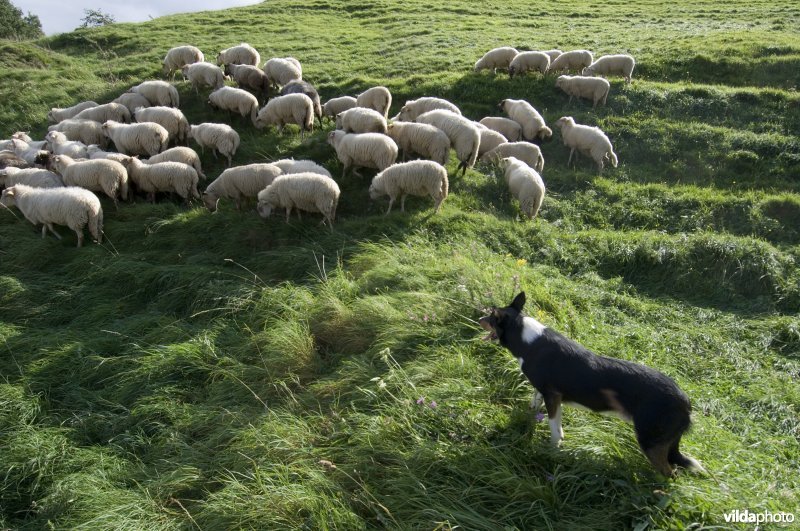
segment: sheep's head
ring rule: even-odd
[[[341,135],[336,133],[339,133],[344,134],[343,132],[339,131],[331,131],[328,135],[327,141],[330,145],[335,147],[338,141],[339,140],[337,139],[341,137]]]
[[[379,178],[380,174],[375,177],[370,185],[369,190],[369,196],[371,200],[375,200],[379,198],[386,193],[383,185],[383,179]]]
[[[505,100],[500,101],[498,105],[498,108],[501,110],[505,110],[505,107],[508,100],[504,99]]]
[[[0,198],[0,204],[6,207],[15,206],[15,201],[16,187],[12,185],[12,187],[4,189]]]
[[[273,208],[271,204],[265,201],[260,200],[257,206],[257,210],[260,216],[265,219],[270,216]]]
[[[540,140],[546,140],[552,137],[552,131],[549,127],[545,126],[544,126],[538,131],[537,136]]]
[[[574,119],[569,116],[565,116],[560,118],[555,122],[555,126],[556,126],[563,130],[564,126],[571,126],[575,124]]]
[[[556,79],[556,83],[555,86],[560,89],[565,82],[567,78],[567,76],[561,75]]]
[[[516,72],[516,67],[512,65],[510,65],[508,69],[509,77],[512,78],[513,78]]]
[[[218,207],[219,198],[211,194],[203,193],[202,195],[202,199],[207,209],[212,212],[216,212]]]

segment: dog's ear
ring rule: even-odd
[[[526,297],[524,291],[518,294],[514,299],[510,305],[511,307],[515,309],[519,312],[521,312],[526,301]]]

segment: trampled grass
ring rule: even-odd
[[[107,102],[135,83],[160,76],[160,60],[171,45],[195,43],[211,60],[218,50],[247,40],[266,57],[293,55],[325,99],[383,83],[393,91],[395,113],[405,100],[422,95],[446,96],[473,119],[498,114],[496,103],[507,96],[528,98],[550,122],[565,114],[604,128],[622,162],[599,177],[586,158],[569,170],[559,137],[543,145],[548,196],[536,222],[524,222],[495,170],[483,166],[451,179],[451,195],[434,217],[429,199],[409,198],[406,214],[382,215],[386,202],[368,202],[368,176],[345,179],[334,232],[318,226],[317,218],[260,220],[252,210],[237,212],[227,203],[215,214],[169,202],[105,207],[107,243],[74,250],[74,236],[42,240],[27,222],[0,210],[0,529],[368,528],[671,529],[732,527],[723,516],[734,509],[799,513],[800,425],[800,275],[797,264],[800,247],[800,102],[798,94],[800,8],[791,2],[497,3],[315,1],[274,3],[83,30],[30,43],[0,42],[0,138],[22,128],[41,138],[48,108],[90,99]],[[518,288],[527,290],[530,314],[598,352],[647,364],[672,376],[693,400],[695,425],[683,445],[711,474],[666,480],[651,469],[625,422],[566,408],[564,446],[551,449],[548,428],[528,409],[531,388],[508,353],[481,340],[476,321],[487,306],[507,303]],[[528,49],[585,47],[598,53],[631,52],[639,61],[632,86],[613,79],[608,105],[595,111],[558,93],[551,78],[474,74],[471,66],[484,51],[505,43]],[[236,164],[288,156],[313,158],[338,175],[342,170],[325,139],[329,124],[305,140],[233,121],[243,140]],[[192,122],[228,120],[180,82],[181,107]],[[207,153],[203,164],[212,179],[224,168]]]

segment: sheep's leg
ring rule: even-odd
[[[78,230],[75,230],[77,237],[77,247],[79,248],[83,246],[84,238],[84,236],[82,228]]]
[[[406,194],[402,194],[401,197],[401,212],[405,213],[404,207],[404,203],[406,198]]]
[[[344,179],[348,171],[350,166],[347,164],[345,164],[343,168],[342,179]]]
[[[229,154],[226,155],[228,162],[228,167],[230,168],[232,165],[232,156]]]
[[[286,209],[286,223],[289,223],[290,219],[292,208],[291,206],[287,206]]]
[[[357,167],[354,166],[353,168],[353,172],[356,176],[361,177],[363,177],[361,173],[359,172]]]
[[[568,168],[571,163],[575,152],[575,147],[571,148],[570,154],[568,160]]]
[[[237,210],[241,210],[241,198],[237,196],[237,197],[234,198],[235,204],[235,206]]]
[[[390,196],[390,198],[388,208],[385,214],[386,215],[388,216],[389,212],[390,213],[393,203],[395,199],[393,196]]]
[[[215,147],[212,151],[212,153],[214,156],[215,160],[217,160],[218,159],[217,154],[217,150]]]
[[[46,223],[46,228],[59,240],[63,239],[62,238],[55,230],[52,224],[48,223],[47,225]],[[44,228],[43,226],[43,238],[44,236]]]

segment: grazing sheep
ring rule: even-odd
[[[197,173],[200,179],[206,179],[206,175],[202,171],[201,163],[198,154],[191,148],[183,146],[179,146],[168,149],[143,161],[144,163],[149,164],[165,162],[178,162],[186,164],[193,167]]]
[[[160,192],[174,192],[179,195],[188,203],[190,198],[201,198],[197,189],[198,177],[197,173],[193,167],[182,163],[169,161],[152,164],[146,164],[136,157],[131,157],[128,161],[127,168],[130,179],[140,191],[147,192],[151,202],[155,202],[155,193]]]
[[[186,143],[189,129],[189,123],[183,112],[176,108],[160,106],[154,106],[150,107],[136,109],[134,113],[136,121],[140,123],[150,122],[159,124],[167,130],[169,136],[169,140],[178,143]]]
[[[521,141],[517,142],[509,142],[501,144],[486,153],[481,157],[481,161],[485,161],[497,163],[503,158],[508,157],[514,157],[522,161],[529,166],[541,173],[544,167],[544,159],[542,155],[541,150],[538,145],[528,142]]]
[[[74,118],[62,121],[57,124],[48,127],[48,131],[58,131],[64,133],[67,139],[81,142],[87,145],[96,144],[106,147],[108,142],[107,137],[103,134],[102,124],[93,120],[79,119]]]
[[[568,166],[576,151],[591,157],[598,166],[598,173],[602,172],[604,165],[604,159],[608,157],[613,167],[618,167],[618,158],[614,152],[610,141],[603,131],[596,127],[576,124],[572,117],[561,117],[554,123],[560,128],[563,144],[571,149],[568,161]]]
[[[185,45],[172,48],[168,51],[162,63],[162,71],[165,76],[171,76],[173,80],[176,71],[180,70],[187,65],[204,61],[205,57],[201,50],[194,46]]]
[[[32,166],[30,164],[11,150],[0,150],[0,170],[7,168],[13,168],[26,169]],[[0,186],[2,186],[2,181],[0,181]]]
[[[234,111],[241,115],[244,119],[249,118],[254,124],[259,108],[258,98],[246,90],[225,86],[211,92],[208,99],[208,103],[212,108],[229,111],[229,113]]]
[[[388,125],[387,133],[395,142],[403,153],[404,158],[413,153],[436,162],[441,165],[445,165],[449,161],[450,139],[440,128],[428,124],[409,122],[395,122]]]
[[[60,176],[46,169],[32,168],[21,168],[8,166],[0,171],[0,188],[5,187],[10,187],[19,184],[27,185],[31,187],[46,188],[63,187],[64,184]]]
[[[512,196],[516,198],[519,202],[521,211],[528,216],[529,219],[534,219],[538,213],[545,195],[545,186],[541,177],[538,172],[523,162],[513,157],[506,157],[501,160],[501,165],[504,169],[504,176]]]
[[[87,145],[87,155],[90,160],[105,159],[113,160],[120,163],[125,164],[129,156],[121,153],[105,151],[99,146],[95,144]]]
[[[299,62],[295,59],[291,58],[272,58],[265,63],[263,70],[271,85],[278,86],[283,86],[294,80],[302,80],[302,69]]]
[[[315,115],[321,126],[322,115],[322,111],[319,94],[315,88],[309,82],[302,80],[294,80],[284,85],[280,92],[280,95],[284,95],[296,93],[302,93],[309,97],[312,101]]]
[[[107,121],[102,126],[106,136],[111,139],[118,151],[125,155],[143,155],[154,156],[167,148],[170,133],[161,125],[151,122],[128,124],[123,124],[113,121]]]
[[[205,147],[211,147],[213,154],[216,160],[218,151],[228,159],[228,168],[232,163],[232,156],[234,156],[240,144],[240,137],[236,131],[226,124],[212,123],[204,123],[196,125],[191,125],[190,130],[189,137],[194,139],[197,144],[201,147],[201,151],[204,152]]]
[[[325,168],[310,160],[282,159],[271,163],[280,168],[284,174],[307,173],[307,172],[325,175],[332,178],[331,173]]]
[[[240,43],[242,44],[220,51],[216,59],[218,65],[235,64],[243,64],[257,66],[260,64],[261,60],[260,53],[247,43]]]
[[[438,212],[442,202],[444,201],[448,194],[449,183],[446,169],[441,165],[433,161],[423,160],[418,160],[395,164],[377,174],[373,179],[369,189],[370,199],[375,200],[384,195],[389,195],[389,204],[385,215],[389,214],[396,197],[401,196],[401,212],[404,212],[404,203],[407,195],[425,196],[430,195],[435,201],[434,213]]]
[[[91,107],[97,106],[99,104],[93,101],[84,101],[70,107],[64,108],[52,108],[48,113],[47,118],[50,123],[56,123],[73,117],[80,112]]]
[[[225,65],[225,74],[232,78],[240,89],[244,89],[252,92],[259,100],[267,101],[270,82],[263,70],[256,66],[250,65],[232,64]]]
[[[88,226],[89,232],[98,243],[102,243],[103,227],[103,214],[99,199],[90,191],[77,187],[39,188],[18,184],[4,190],[0,199],[0,203],[8,207],[16,206],[33,225],[43,224],[42,231],[42,239],[49,229],[60,241],[61,237],[53,228],[53,224],[66,225],[77,234],[77,247],[82,247],[84,239],[83,229]]]
[[[632,80],[632,75],[635,65],[635,61],[632,56],[625,54],[619,54],[615,55],[610,55],[602,56],[592,63],[583,69],[582,75],[587,76],[593,76],[597,74],[608,76],[614,74],[623,76],[626,82],[630,84]]]
[[[568,104],[574,97],[589,99],[593,101],[593,107],[594,109],[599,101],[605,106],[610,87],[610,83],[606,80],[602,78],[562,75],[557,78],[555,86],[563,91],[570,96]]]
[[[502,117],[485,117],[479,121],[479,123],[501,134],[509,140],[507,141],[517,141],[521,139],[522,133],[522,127],[517,121]]]
[[[225,75],[223,71],[219,66],[205,62],[201,62],[184,66],[182,69],[183,76],[190,81],[192,86],[195,90],[196,95],[199,95],[199,86],[205,86],[217,89],[223,86]]]
[[[86,145],[81,142],[68,140],[64,133],[57,131],[49,131],[45,137],[47,150],[56,155],[66,155],[75,158],[87,158]]]
[[[511,62],[508,68],[510,79],[519,74],[523,74],[530,71],[538,71],[544,75],[549,68],[551,59],[549,55],[543,52],[535,51],[526,51],[516,55]]]
[[[50,152],[32,147],[25,141],[17,139],[11,139],[11,151],[13,151],[15,155],[23,159],[28,164],[32,166],[38,163],[37,161],[42,159],[42,153],[46,154]]]
[[[257,115],[253,122],[256,128],[261,129],[269,125],[277,126],[281,135],[285,125],[290,123],[300,126],[302,139],[306,130],[313,131],[314,116],[313,101],[304,94],[289,94],[284,96],[279,96],[269,101],[266,106],[259,110]]]
[[[445,99],[433,97],[422,97],[415,100],[408,100],[392,120],[399,121],[414,122],[419,115],[432,110],[442,109],[451,111],[457,114],[461,114],[460,109],[454,104]]]
[[[131,114],[127,107],[118,103],[107,103],[86,109],[80,112],[72,118],[76,119],[91,120],[100,123],[110,120],[126,123],[131,122]]]
[[[241,200],[251,197],[257,197],[258,193],[272,183],[275,178],[283,173],[277,165],[266,163],[256,163],[226,169],[213,181],[209,184],[202,196],[205,206],[212,212],[217,210],[218,203],[221,198],[233,199],[236,205],[237,210],[241,210]]]
[[[552,50],[548,50],[541,52],[548,55],[550,59],[550,60],[551,65],[553,61],[558,57],[563,54],[563,51],[562,51],[558,49],[550,49]]]
[[[567,71],[575,71],[579,73],[593,62],[593,57],[591,52],[586,50],[571,50],[563,53],[551,61],[549,71],[560,73]]]
[[[20,140],[28,144],[28,147],[31,148],[41,149],[44,145],[45,141],[42,141],[40,145],[34,145],[36,144],[26,132],[17,131],[12,135],[10,139],[0,140],[0,150],[12,150],[14,147],[14,140]]]
[[[438,109],[429,111],[417,117],[417,122],[432,125],[442,130],[448,137],[457,157],[460,162],[456,170],[463,169],[462,175],[466,173],[466,169],[474,167],[480,148],[481,132],[474,122],[460,115],[447,110]]]
[[[375,132],[385,134],[387,133],[387,123],[385,117],[379,112],[369,108],[359,107],[355,107],[336,116],[336,128],[341,129],[348,133],[360,133]]]
[[[111,102],[124,105],[132,115],[137,108],[144,107],[150,107],[151,103],[145,97],[137,93],[125,92]]]
[[[322,113],[323,117],[328,117],[334,119],[340,113],[355,107],[357,106],[356,98],[351,96],[341,96],[343,97],[330,98],[322,107]]]
[[[502,134],[489,128],[478,122],[472,122],[479,130],[481,136],[478,157],[480,157],[485,153],[493,149],[499,145],[508,141]]]
[[[333,224],[340,194],[339,185],[332,179],[323,175],[312,173],[299,173],[291,175],[278,176],[268,187],[258,193],[258,214],[263,218],[269,217],[273,209],[286,208],[286,221],[289,222],[292,209],[304,210],[308,212],[320,212],[323,216],[323,222],[327,221],[332,232]]]
[[[498,47],[487,52],[475,63],[474,70],[476,72],[485,69],[491,69],[495,73],[498,68],[503,69],[507,69],[514,58],[519,52],[514,47]]]
[[[544,119],[532,105],[524,100],[504,99],[499,103],[498,107],[503,111],[513,120],[520,124],[522,128],[522,136],[526,141],[533,141],[534,139],[545,140],[552,136],[552,130],[545,125]]]
[[[392,100],[392,97],[389,89],[383,86],[377,86],[367,89],[356,97],[357,107],[364,107],[373,109],[379,112],[387,119]]]
[[[128,92],[138,93],[145,97],[149,101],[151,105],[177,107],[179,107],[179,95],[176,88],[168,82],[157,80],[145,81],[131,88]]]
[[[65,186],[76,186],[96,192],[102,191],[113,200],[116,209],[118,209],[118,196],[125,200],[128,196],[128,177],[126,168],[121,163],[107,159],[82,160],[77,161],[65,155],[56,155],[53,159],[54,170],[61,176]]]
[[[360,177],[356,167],[375,168],[382,171],[395,162],[398,154],[398,148],[394,141],[386,135],[374,133],[348,134],[340,130],[329,132],[328,143],[335,148],[338,158],[343,165],[343,171],[342,178],[344,178],[351,166],[355,168],[354,173]]]

